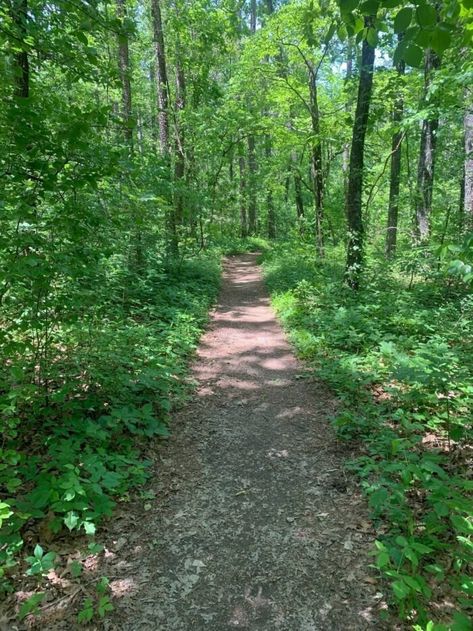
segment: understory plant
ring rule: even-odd
[[[473,300],[467,283],[458,283],[448,270],[443,277],[433,268],[428,276],[411,278],[411,273],[393,265],[390,270],[373,258],[368,282],[357,293],[343,287],[341,266],[335,250],[325,261],[315,261],[308,246],[289,250],[282,246],[265,256],[265,275],[275,306],[299,353],[340,398],[343,405],[333,422],[340,438],[357,444],[362,453],[348,466],[359,475],[379,535],[373,552],[375,567],[390,586],[390,601],[402,618],[417,629],[466,631],[470,629],[473,610],[473,500],[472,457],[473,421],[471,413],[473,402]]]

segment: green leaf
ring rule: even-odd
[[[34,550],[33,554],[36,559],[41,560],[44,554],[43,548],[38,544],[37,544],[34,549]]]
[[[406,598],[410,595],[411,591],[407,585],[401,580],[397,581],[392,582],[392,588],[396,597],[400,600],[402,600]]]
[[[416,18],[418,23],[421,27],[426,28],[435,25],[437,18],[436,12],[434,7],[426,3],[422,3],[417,7],[416,14]]]
[[[421,48],[414,44],[408,44],[403,54],[403,58],[407,64],[413,67],[421,67],[423,63],[424,54]]]
[[[72,511],[70,511],[66,516],[64,519],[64,523],[69,530],[72,531],[77,525],[79,521],[79,517],[76,512]]]
[[[431,45],[435,52],[440,55],[447,49],[450,47],[452,39],[449,31],[442,26],[438,26],[432,34],[431,39]]]
[[[94,613],[93,602],[91,598],[87,598],[84,602],[82,609],[78,615],[78,623],[86,623],[93,619]]]
[[[412,8],[407,7],[400,10],[396,16],[394,20],[394,31],[397,33],[401,33],[405,31],[409,26],[411,22],[413,13]]]
[[[30,598],[23,602],[19,610],[19,618],[22,620],[29,614],[34,612],[45,597],[45,592],[33,594]]]
[[[376,31],[374,28],[370,27],[367,32],[366,38],[368,43],[374,48],[377,46],[378,40],[378,36]]]
[[[89,521],[85,521],[82,525],[87,535],[94,535],[96,532],[96,527],[94,523]]]
[[[372,15],[376,15],[379,8],[379,1],[377,0],[365,0],[359,7],[361,12],[365,15],[371,16]]]
[[[359,0],[339,0],[339,4],[342,12],[351,12],[355,10],[358,6],[359,4]]]
[[[348,35],[347,29],[344,23],[338,29],[337,34],[341,42],[343,42],[347,39]]]

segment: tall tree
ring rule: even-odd
[[[249,173],[248,184],[248,234],[251,235],[255,234],[257,227],[257,207],[256,184],[256,174],[257,170],[256,153],[256,146],[254,134],[252,132],[248,137],[248,169]],[[252,34],[254,35],[256,31],[256,22],[257,4],[256,0],[251,0],[250,5],[250,29]]]
[[[161,153],[165,158],[169,158],[170,152],[169,110],[169,89],[167,67],[167,62],[164,38],[163,24],[160,0],[151,0],[151,6],[153,22],[154,39],[156,56],[157,90],[158,112],[158,117],[160,148]]]
[[[240,143],[239,168],[239,196],[240,218],[240,236],[243,238],[247,237],[248,233],[247,214],[247,210],[246,205],[247,201],[245,179],[245,159],[243,151],[243,147]]]
[[[179,226],[183,220],[184,203],[183,190],[185,174],[186,154],[184,127],[182,117],[186,104],[186,82],[181,59],[182,51],[179,44],[176,49],[176,85],[175,108],[175,162],[174,171],[175,181],[177,189],[175,193],[175,208],[176,222]]]
[[[160,0],[151,0],[151,7],[156,57],[157,85],[158,116],[160,147],[160,151],[168,169],[170,169],[171,164],[170,143],[169,108],[169,89],[166,52],[164,37],[164,32]],[[175,213],[171,200],[167,213],[166,224],[168,239],[168,250],[171,255],[175,255],[178,250],[178,244]]]
[[[121,29],[118,38],[118,47],[119,69],[122,97],[122,105],[121,112],[123,123],[125,139],[132,148],[133,144],[132,107],[131,72],[129,54],[129,46],[126,21],[127,13],[126,0],[116,0],[117,16],[120,21]]]
[[[401,171],[401,154],[403,133],[400,127],[402,122],[404,107],[404,102],[402,90],[402,86],[399,86],[393,107],[392,120],[394,131],[392,138],[390,174],[390,184],[388,210],[388,218],[385,249],[386,256],[390,257],[395,253],[397,240],[399,202],[400,181]],[[398,74],[401,78],[405,72],[405,62],[400,59],[396,65]],[[402,35],[399,35],[398,40],[402,42]]]
[[[315,210],[315,225],[316,247],[319,256],[324,256],[323,216],[323,207],[324,185],[323,169],[322,146],[320,134],[320,114],[318,100],[317,77],[320,66],[320,62],[316,67],[310,62],[308,62],[309,76],[309,102],[312,132],[313,136],[311,150],[311,178],[313,190]]]
[[[30,90],[30,74],[29,59],[25,41],[27,34],[28,6],[28,0],[15,0],[12,4],[12,20],[16,27],[18,34],[18,40],[21,45],[21,49],[15,53],[15,59],[17,68],[16,77],[16,87],[15,92],[17,96],[28,99]]]
[[[421,133],[417,177],[415,226],[416,230],[416,237],[419,242],[427,239],[430,233],[430,219],[432,208],[432,202],[436,153],[436,134],[439,124],[437,111],[429,110],[427,117],[423,120]],[[427,105],[434,71],[440,67],[440,59],[433,50],[427,49],[425,53],[424,72],[424,105]]]
[[[358,289],[362,271],[364,238],[364,230],[362,214],[362,197],[365,139],[372,95],[375,49],[365,37],[362,46],[361,64],[356,109],[351,146],[346,206],[348,229],[348,241],[346,267],[346,279],[350,287]],[[372,28],[374,16],[366,16],[364,20],[367,32]]]
[[[463,210],[465,221],[465,226],[467,230],[473,230],[473,106],[470,101],[464,115],[464,138],[465,146],[464,177]],[[471,99],[470,93],[467,97]]]
[[[267,183],[267,234],[269,239],[274,239],[276,236],[276,222],[273,192],[270,183]],[[270,167],[272,156],[272,139],[270,134],[265,134],[265,152],[267,167]],[[273,4],[272,0],[266,0],[266,12],[269,17],[273,12]],[[268,55],[266,58],[267,64],[271,60]]]
[[[345,81],[344,81],[347,94],[345,106],[345,111],[349,114],[352,107],[352,99],[350,95],[350,85],[353,72],[353,66],[354,48],[352,38],[349,38],[347,45],[346,66]],[[344,178],[344,194],[347,195],[350,152],[350,142],[345,142],[343,150],[343,157],[342,166]]]

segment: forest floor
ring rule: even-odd
[[[88,568],[89,573],[109,576],[114,609],[104,620],[96,619],[91,624],[96,629],[136,631],[186,631],[204,629],[215,631],[236,628],[264,631],[341,631],[385,628],[377,616],[384,600],[378,583],[369,573],[374,532],[367,516],[367,509],[353,478],[345,476],[344,464],[351,453],[336,438],[329,422],[337,408],[337,401],[325,385],[305,374],[272,311],[255,253],[226,258],[220,301],[201,342],[192,373],[198,385],[191,400],[173,418],[171,439],[150,449],[154,469],[149,488],[131,501],[120,506],[106,528],[105,554]],[[42,629],[79,628],[70,606]]]
[[[254,254],[227,258],[220,301],[201,343],[193,370],[198,386],[192,401],[177,414],[172,426],[173,437],[159,450],[151,499],[143,511],[143,500],[119,513],[109,532],[111,538],[106,563],[115,606],[106,629],[182,631],[207,628],[217,631],[233,628],[295,631],[382,628],[376,613],[382,598],[368,572],[373,535],[364,504],[352,479],[346,479],[343,468],[347,450],[336,439],[328,420],[337,407],[335,399],[323,384],[304,378],[304,367],[299,363],[272,311]]]

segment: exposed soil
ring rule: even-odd
[[[154,629],[173,631],[232,629],[305,631],[383,628],[374,613],[380,598],[367,573],[372,536],[365,509],[352,480],[346,478],[343,471],[344,453],[327,422],[337,404],[325,385],[303,378],[303,371],[273,314],[254,254],[228,258],[226,262],[221,297],[210,326],[202,340],[193,372],[199,384],[195,398],[173,421],[173,437],[160,453],[154,486],[156,495],[142,515],[126,512],[116,524],[115,552],[110,553],[109,569],[116,601],[109,627],[129,630]]]
[[[353,479],[345,475],[343,467],[349,453],[336,439],[328,421],[336,410],[336,401],[325,385],[306,376],[272,311],[254,253],[227,259],[219,305],[201,342],[193,372],[198,387],[190,403],[176,414],[172,424],[172,438],[150,451],[154,460],[154,476],[149,490],[117,511],[108,526],[106,554],[87,560],[84,577],[109,576],[115,610],[103,620],[93,618],[93,629],[137,631],[221,631],[238,628],[260,631],[342,631],[384,628],[377,615],[383,599],[367,569],[372,560],[368,555],[374,536],[365,506]],[[87,590],[80,586],[33,623],[33,627],[55,631],[79,628],[76,611]]]

